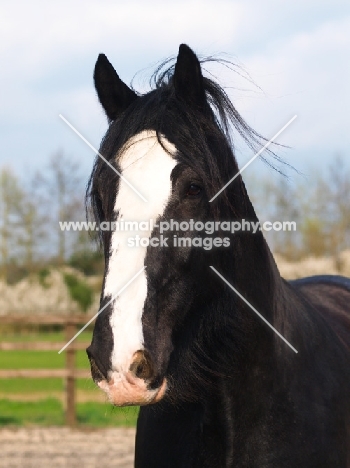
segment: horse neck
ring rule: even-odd
[[[276,300],[281,302],[281,296],[283,297],[285,293],[285,287],[272,254],[264,237],[260,229],[258,228],[254,234],[252,226],[256,228],[259,221],[245,188],[242,180],[237,185],[235,192],[236,199],[241,200],[236,217],[239,222],[249,222],[250,228],[232,236],[231,241],[230,254],[225,257],[225,269],[228,273],[229,278],[227,278],[231,283],[258,311],[264,315],[267,320],[273,320],[277,305]]]
[[[296,294],[281,277],[272,254],[261,231],[257,230],[255,234],[246,230],[232,235],[229,249],[221,252],[216,268],[235,289],[257,311],[277,330],[281,333],[292,333],[300,319],[302,321],[304,304],[300,300]],[[235,338],[245,352],[239,354],[244,359],[260,360],[261,353],[270,356],[272,360],[279,359],[285,352],[294,354],[274,331],[226,284],[222,280],[221,289],[217,291],[215,300],[222,316],[228,318],[230,325],[235,332]],[[236,186],[230,196],[235,202],[236,211],[231,219],[239,221],[245,220],[255,223],[259,221],[245,188],[243,181],[238,179]]]

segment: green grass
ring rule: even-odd
[[[6,425],[24,426],[33,425],[64,425],[64,409],[60,400],[50,397],[50,393],[60,393],[64,398],[65,379],[53,378],[38,379],[20,378],[0,379],[0,427]],[[79,426],[98,427],[134,426],[137,418],[138,408],[117,408],[107,403],[87,402],[77,404],[77,418]],[[0,351],[0,369],[59,369],[65,367],[65,353],[59,354],[55,351]],[[12,332],[0,335],[0,341],[21,342],[47,341],[56,342],[65,342],[64,334],[60,332],[31,333],[27,332],[21,334]],[[76,379],[76,388],[83,391],[85,395],[91,392],[92,396],[99,392],[92,379]],[[89,369],[89,363],[85,351],[77,351],[76,356],[77,367],[81,369]],[[91,338],[91,332],[84,332],[78,337],[79,341],[89,342]],[[16,400],[21,398],[22,394],[24,400],[29,394],[32,401],[12,401],[9,396],[16,396]],[[38,400],[34,400],[36,392]],[[42,399],[46,393],[48,398]]]
[[[24,330],[15,333],[12,331],[8,331],[7,333],[3,332],[0,335],[0,343],[5,341],[10,342],[61,342],[65,343],[66,341],[65,337],[63,332],[57,331],[44,332],[33,331],[31,332]],[[83,342],[91,342],[92,335],[92,331],[83,331],[76,339],[76,341]]]
[[[0,355],[0,369],[60,369],[65,367],[65,353],[58,354],[56,351],[2,351]],[[89,362],[85,351],[77,351],[76,356],[76,367],[82,369],[89,369]]]
[[[6,393],[18,395],[22,394],[26,395],[38,392],[42,393],[45,392],[49,393],[52,392],[64,392],[64,380],[57,378],[47,378],[43,379],[37,378],[33,379],[27,378],[15,378],[13,379],[0,379],[0,392],[2,395]],[[97,388],[92,379],[76,379],[76,388],[88,392],[96,392]]]
[[[0,400],[0,427],[5,425],[20,426],[40,425],[47,426],[57,426],[64,425],[64,409],[61,403],[57,400],[48,398],[48,399],[32,402],[16,402],[8,400]],[[78,425],[86,427],[131,427],[135,426],[138,412],[138,407],[122,408],[118,408],[110,406],[106,404],[94,403],[78,403],[76,407]]]
[[[4,351],[0,353],[0,369],[63,369],[65,366],[65,353],[58,354],[56,351]],[[14,394],[38,392],[64,391],[64,383],[63,379],[55,378],[36,379],[24,378],[14,378],[12,379],[0,379],[0,393],[8,392]],[[76,356],[76,367],[80,369],[90,369],[89,362],[85,351],[77,351]],[[77,379],[76,384],[78,389],[86,391],[96,391],[96,386],[91,379]],[[51,334],[52,341],[63,341],[62,334]],[[37,341],[44,341],[43,338],[47,338],[47,334],[36,334]],[[31,335],[24,337],[29,339],[16,340],[18,341],[35,341]],[[6,341],[15,341],[11,338],[7,337]],[[88,341],[86,335],[84,341]]]

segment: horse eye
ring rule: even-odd
[[[201,193],[202,189],[201,187],[195,184],[190,184],[187,190],[186,195],[186,196],[191,197],[193,197],[198,195]]]

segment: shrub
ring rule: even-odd
[[[47,281],[48,278],[50,274],[50,270],[47,268],[43,268],[39,270],[38,274],[39,282],[42,287],[46,289],[50,287],[50,285]]]
[[[86,282],[79,280],[75,275],[66,273],[64,275],[64,280],[69,292],[72,299],[77,302],[82,310],[83,310],[85,313],[92,303],[93,299],[93,292]]]
[[[99,275],[103,274],[104,268],[104,260],[102,252],[98,251],[88,251],[78,251],[74,253],[71,257],[68,262],[70,266],[83,272],[86,276],[95,275]]]

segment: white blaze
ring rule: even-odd
[[[163,213],[171,194],[171,184],[170,175],[177,162],[164,149],[159,143],[155,131],[143,131],[128,141],[122,151],[119,161],[122,175],[147,199],[146,203],[126,184],[121,179],[113,213],[119,213],[117,221],[144,221],[155,220]],[[112,369],[119,372],[125,373],[129,368],[133,354],[138,350],[143,349],[143,335],[141,318],[147,293],[147,284],[146,273],[144,270],[112,303],[112,312],[110,320],[114,341],[114,346],[111,358]],[[128,238],[133,237],[137,234],[143,237],[150,237],[151,231],[132,232],[122,231],[116,231],[112,233],[110,252],[109,265],[106,277],[104,291],[104,297],[115,295],[144,265],[147,247],[131,247],[127,245]],[[164,139],[162,141],[173,155],[175,152],[175,147]]]

